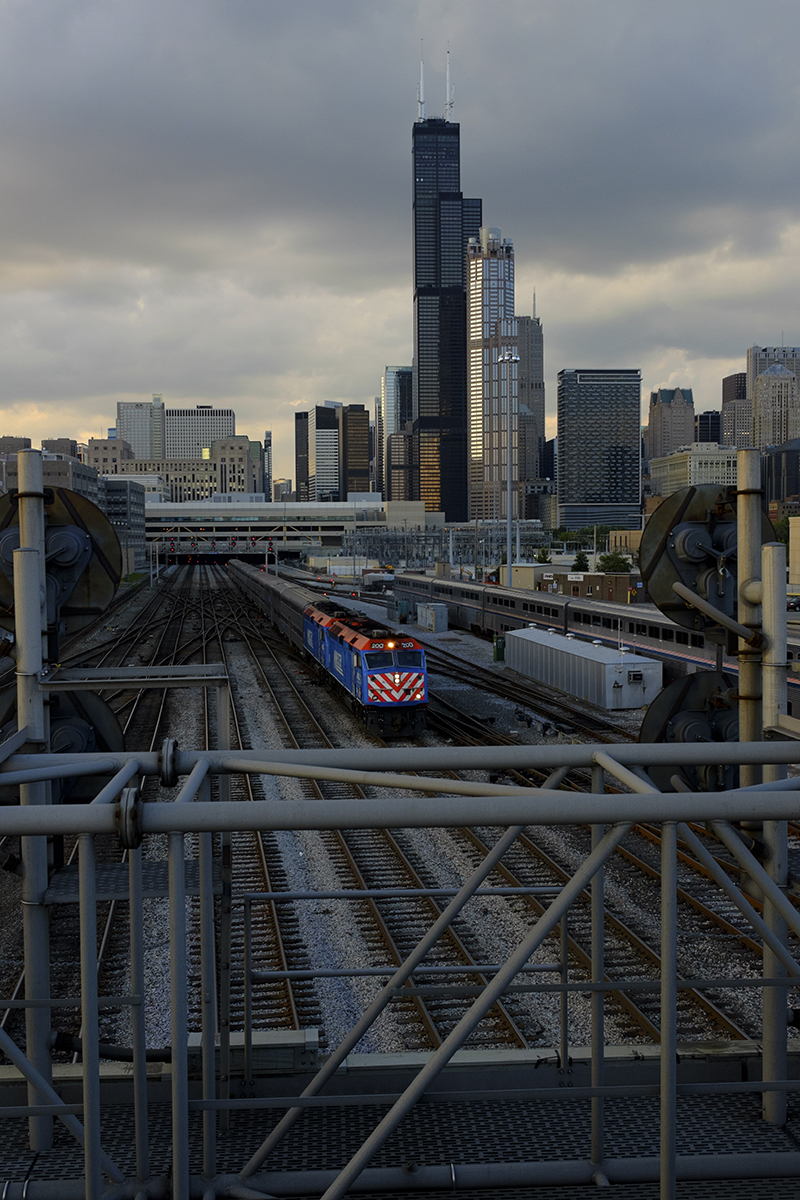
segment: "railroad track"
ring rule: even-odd
[[[609,912],[606,918],[610,963],[607,978],[612,982],[626,978],[658,979],[660,960],[657,949],[618,916]],[[694,989],[684,989],[681,994],[680,1028],[682,1037],[689,1039],[707,1036],[709,1023],[732,1038],[745,1038],[749,1033],[734,1016],[715,1000]],[[518,842],[536,862],[536,873],[532,877],[529,864],[526,872],[510,872],[507,867],[496,872],[508,886],[530,886],[565,882],[571,874],[528,836]],[[621,989],[611,993],[611,1005],[616,1004],[636,1027],[654,1040],[658,1039],[657,997],[633,998]],[[679,898],[699,915],[702,923],[713,924],[726,936],[734,937],[751,953],[759,953],[759,945],[725,915],[697,896],[682,889]],[[437,711],[433,722],[444,732],[458,741],[470,740],[475,744],[517,744],[514,739],[474,723],[471,737],[464,739],[464,728],[471,722],[441,718]],[[586,971],[590,969],[588,922],[588,897],[584,896],[574,911],[573,921],[577,928],[571,933],[570,952],[573,962]],[[659,877],[657,870],[624,847],[622,859],[650,879]],[[538,915],[544,910],[539,902],[532,898],[524,903]],[[470,830],[462,830],[459,834],[475,844],[476,834]],[[517,776],[527,782],[531,779]]]
[[[337,889],[380,887],[416,888],[426,886],[415,864],[389,831],[332,831],[321,836],[330,859]],[[288,748],[333,747],[332,740],[293,683],[292,679],[237,597],[233,603],[241,616],[239,631],[282,725],[282,742]],[[366,900],[357,904],[352,916],[371,959],[370,967],[398,966],[442,909],[434,898],[392,900]],[[428,1002],[414,996],[396,1002],[394,1018],[407,1027],[407,1048],[437,1046],[464,1012],[463,1002],[439,999]],[[498,1003],[474,1033],[472,1045],[528,1046],[540,1033],[523,1014],[514,1014],[506,1003]],[[428,959],[432,966],[463,970],[463,978],[480,984],[487,976],[474,968],[486,963],[477,946],[469,945],[456,924]],[[365,793],[354,785],[297,780],[293,785],[306,799],[365,798]],[[414,974],[417,981],[436,978],[422,970]]]

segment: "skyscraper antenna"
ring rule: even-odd
[[[424,79],[424,44],[422,38],[421,41],[420,81],[418,92],[418,120],[423,121],[425,118]]]
[[[532,313],[533,319],[536,319],[536,292],[534,287],[533,294],[533,304]]]
[[[445,121],[452,121],[453,105],[453,90],[451,86],[450,75],[450,53],[448,44],[446,59],[446,100],[444,114]]]

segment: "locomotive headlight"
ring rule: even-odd
[[[394,676],[394,679],[395,685],[399,685],[400,681],[400,675],[396,673]]]
[[[395,647],[395,643],[393,642],[389,642],[387,647],[391,649]]]

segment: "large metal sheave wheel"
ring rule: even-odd
[[[710,617],[691,606],[674,592],[672,584],[679,583],[688,587],[728,616],[735,618],[737,610],[737,493],[735,487],[715,484],[705,484],[680,490],[665,500],[648,521],[642,536],[640,551],[640,568],[651,599],[661,612],[683,627],[705,635],[711,641],[726,645],[729,634]],[[762,542],[774,540],[774,532],[768,518],[762,513]]]
[[[48,578],[48,613],[55,606],[63,632],[73,633],[85,627],[108,607],[116,592],[122,574],[122,553],[117,535],[105,514],[88,499],[67,488],[45,488],[45,548]],[[0,497],[0,627],[14,631],[13,551],[18,545],[19,511],[15,492]]]

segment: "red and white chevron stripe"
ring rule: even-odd
[[[398,671],[388,671],[380,674],[369,674],[368,679],[368,702],[388,703],[407,702],[425,700],[425,685],[424,676],[421,672]]]

